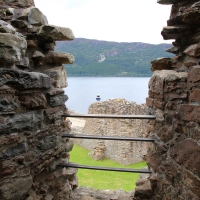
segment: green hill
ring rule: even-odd
[[[131,77],[134,76],[150,76],[153,74],[150,70],[151,64],[151,60],[161,57],[170,57],[173,55],[164,51],[172,46],[169,44],[162,44],[156,45],[144,43],[135,42],[131,43],[127,43],[123,42],[122,43],[114,42],[102,41],[79,38],[77,38],[73,41],[61,42],[56,42],[56,51],[63,52],[67,52],[73,54],[75,57],[75,61],[73,65],[65,65],[69,77],[70,76],[127,76]]]

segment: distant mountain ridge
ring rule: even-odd
[[[135,76],[150,76],[153,74],[150,70],[151,65],[151,61],[160,57],[172,57],[172,54],[165,52],[166,49],[171,48],[172,44],[158,44],[158,45],[136,42],[131,43],[121,42],[123,43],[103,41],[88,39],[81,38],[77,38],[73,41],[67,42],[60,41],[56,43],[56,51],[62,52],[66,52],[70,53],[75,56],[75,61],[73,65],[65,65],[67,72],[68,76],[124,76],[132,77]]]

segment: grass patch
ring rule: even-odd
[[[116,172],[108,171],[91,170],[85,169],[79,169],[77,174],[79,182],[79,186],[86,186],[102,190],[111,189],[109,190],[114,190],[121,189],[125,191],[135,190],[135,184],[137,180],[139,177],[139,173]],[[88,165],[95,166],[104,166],[108,167],[125,168],[142,169],[142,168],[147,166],[145,162],[142,162],[125,166],[108,159],[97,161],[94,160],[88,156],[89,151],[75,144],[72,151],[70,153],[70,162],[74,162],[78,164]]]

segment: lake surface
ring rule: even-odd
[[[68,87],[64,89],[66,94],[68,95],[69,99],[66,103],[66,105],[70,110],[74,110],[79,113],[83,114],[87,114],[88,108],[92,103],[96,102],[96,98],[97,94],[101,94],[101,101],[104,101],[110,99],[123,98],[129,101],[133,101],[139,104],[145,103],[145,100],[148,95],[148,83],[151,77],[68,77]]]

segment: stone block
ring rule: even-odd
[[[43,117],[43,113],[42,109],[37,111],[28,112],[24,113],[16,114],[12,116],[10,116],[4,117],[0,116],[0,134],[7,134],[15,132],[18,132],[26,130],[35,130],[40,129],[43,121],[44,115]]]
[[[14,63],[21,60],[24,55],[23,56],[25,50],[26,52],[27,44],[27,43],[24,37],[21,36],[23,35],[18,34],[4,33],[0,33],[0,63],[4,65],[7,63],[12,65]]]
[[[150,98],[146,98],[146,105],[150,107],[154,107],[153,106],[154,99]]]
[[[45,57],[43,53],[39,51],[34,51],[34,52],[31,59],[37,64],[39,63],[37,62],[43,61]]]
[[[190,93],[190,102],[196,102],[200,103],[200,89],[193,89]]]
[[[45,110],[45,112],[47,116],[47,117],[53,124],[55,121],[56,120],[60,120],[62,119],[61,115],[63,115],[65,110],[64,107],[60,106],[57,107],[49,108]]]
[[[187,92],[186,92],[182,90],[176,90],[176,91],[169,93],[165,94],[165,97],[164,98],[165,102],[171,101],[177,99],[186,99],[188,96]]]
[[[172,69],[172,66],[174,62],[173,59],[169,58],[158,58],[158,59],[151,61],[152,66],[151,67],[151,71],[159,70]]]
[[[164,107],[164,102],[162,102],[156,99],[155,101],[154,99],[154,102],[153,107],[156,108],[163,109]]]
[[[13,26],[6,22],[2,20],[0,20],[0,33],[12,33],[12,34],[16,33],[16,30]]]
[[[4,0],[4,2],[8,5],[13,8],[24,8],[34,6],[34,0]]]
[[[186,139],[176,144],[171,148],[170,153],[171,157],[173,157],[178,163],[182,165],[187,169],[193,173],[197,175],[200,173],[200,167],[199,169],[200,163],[200,147],[198,144],[198,143],[191,139]]]
[[[0,95],[13,94],[15,94],[15,91],[17,91],[12,88],[5,85],[1,85],[3,86],[0,86]]]
[[[49,25],[44,25],[40,27],[38,31],[38,36],[39,36],[46,39],[51,39],[57,41],[70,40],[74,40],[75,37],[74,36],[73,31],[72,33],[71,29],[57,26]]]
[[[16,164],[15,164],[11,161],[7,160],[3,161],[1,159],[0,172],[0,178],[1,178],[11,175],[16,172],[16,168],[17,168]]]
[[[184,133],[186,136],[188,131],[187,128],[184,123],[178,123],[177,119],[176,121],[175,119],[173,122],[173,127],[174,131],[182,134],[182,137]]]
[[[9,145],[13,143],[17,143],[21,138],[21,137],[18,133],[14,133],[12,134],[11,134],[7,136],[1,136],[0,139],[0,147],[5,146],[5,148],[8,144]]]
[[[14,98],[10,95],[5,96],[7,97],[3,96],[5,97],[0,96],[0,112],[10,112],[15,110],[19,107],[18,103],[15,98]]]
[[[164,114],[163,110],[160,109],[156,109],[155,115],[156,117],[156,121],[160,122],[164,121]]]
[[[165,26],[162,31],[161,34],[162,35],[164,40],[172,39],[176,39],[184,36],[185,35],[189,35],[191,31],[192,30],[188,27],[172,26]]]
[[[53,96],[61,94],[64,94],[64,90],[62,89],[54,88],[52,87],[47,93],[48,95]]]
[[[47,101],[43,93],[37,92],[31,92],[33,93],[21,94],[20,93],[19,98],[21,105],[22,105],[27,108],[30,109],[42,109],[47,107]]]
[[[173,26],[178,24],[179,25],[190,25],[194,26],[199,24],[200,15],[200,11],[194,8],[191,8],[191,9],[187,11],[189,12],[179,12],[179,15],[174,16],[174,17],[167,21],[167,25],[169,26]]]
[[[200,197],[200,189],[199,191],[200,185],[200,179],[196,176],[193,175],[190,171],[186,170],[185,169],[182,173],[183,181],[184,185],[195,194],[198,196],[196,197]]]
[[[70,139],[66,144],[65,147],[66,152],[68,152],[72,151],[72,149],[74,145],[74,141]]]
[[[31,176],[26,176],[28,177],[22,177],[13,179],[12,182],[9,182],[0,186],[0,190],[1,196],[3,200],[17,200],[21,199],[26,196],[27,192],[28,192],[32,185],[33,181]]]
[[[196,105],[191,105],[183,104],[179,106],[177,118],[184,121],[189,121],[200,122],[200,106]]]
[[[144,199],[148,199],[152,197],[153,195],[153,189],[152,191],[151,185],[149,181],[150,180],[145,180],[143,184],[141,185],[136,186],[135,193],[134,197],[135,196],[137,198]]]
[[[190,131],[190,137],[195,140],[198,141],[200,141],[200,129],[196,128],[191,128]]]
[[[171,81],[168,79],[166,79],[164,87],[164,91],[165,93],[169,93],[169,94],[174,92],[174,93],[178,94],[178,95],[182,93],[187,92],[187,83],[184,81],[180,81],[182,80],[178,77],[171,75],[173,76],[168,77],[171,79],[175,79],[176,80],[171,80]]]
[[[62,88],[67,87],[67,74],[65,69],[64,66],[60,66],[58,67],[52,68],[46,71],[46,74],[50,76],[53,80],[54,87],[58,88]]]
[[[177,103],[173,102],[169,102],[171,101],[167,102],[166,107],[167,109],[171,111],[175,111],[177,108]]]
[[[26,152],[26,149],[25,144],[19,144],[15,146],[13,146],[7,149],[0,153],[0,160],[4,159],[2,160],[4,160],[17,155],[21,154]]]
[[[29,59],[27,57],[23,57],[19,62],[16,62],[16,66],[20,67],[18,68],[24,68],[22,69],[28,68],[29,64]]]
[[[34,7],[28,7],[30,8],[23,9],[21,13],[18,13],[18,15],[17,19],[22,20],[26,20],[29,24],[34,25],[40,26],[43,25],[47,25],[48,23],[46,16],[44,15],[43,14],[38,8]]]
[[[60,64],[73,64],[74,60],[74,56],[68,53],[56,52],[52,52],[53,51],[49,52],[49,53],[45,55],[45,59],[46,63],[50,64],[54,63],[62,65]]]
[[[165,160],[165,156],[163,154],[156,152],[152,153],[154,152],[147,152],[146,161],[146,162],[148,165],[149,166],[153,168],[154,172],[158,173],[162,173],[161,172],[159,168],[160,167],[163,160]]]
[[[180,0],[157,0],[157,3],[166,5],[173,4],[180,2],[182,1]]]
[[[52,107],[61,106],[68,100],[68,96],[64,94],[63,95],[51,96],[50,98],[50,102],[49,102]]]
[[[186,86],[184,82],[187,76],[187,73],[183,72],[178,73],[178,72],[171,70],[164,70],[160,71],[155,71],[152,77],[149,82],[149,97],[155,99],[159,100],[161,103],[163,100],[164,94],[166,91],[165,85],[171,82],[181,81],[182,83],[177,86],[181,88],[186,87]],[[170,87],[170,91],[171,90],[178,87],[173,85]]]
[[[168,49],[165,51],[167,52],[175,54],[179,54],[178,53],[180,49],[179,47],[173,47]]]
[[[172,139],[173,135],[172,130],[170,130],[170,128],[166,125],[162,127],[161,127],[158,132],[157,134],[161,139],[162,141],[166,143],[167,142]]]
[[[37,8],[33,7],[31,7],[30,12],[28,14],[28,22],[33,25],[47,25],[48,23],[46,16]]]
[[[44,151],[54,147],[57,145],[57,137],[55,136],[48,136],[44,138],[37,146],[40,150]]]
[[[45,44],[44,42],[44,47],[45,49],[50,51],[54,51],[56,43],[55,45],[55,42],[46,42]]]
[[[12,87],[19,90],[34,89],[48,89],[52,86],[52,82],[50,77],[48,75],[40,73],[34,72],[27,72],[19,70],[14,70],[0,69],[0,75],[1,73],[0,82],[0,86],[7,84],[8,85],[12,85]]]
[[[27,23],[24,22],[26,21],[20,20],[12,20],[11,23],[14,27],[21,29],[22,28],[26,28],[27,27]]]
[[[185,49],[184,53],[190,56],[195,57],[200,57],[200,43],[191,45],[186,49]]]
[[[164,81],[164,78],[161,76],[159,76],[159,72],[158,71],[154,72],[154,73],[149,82],[149,97],[153,99],[158,98],[156,99],[162,100],[163,98]]]

